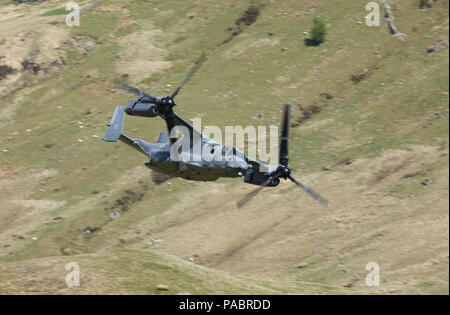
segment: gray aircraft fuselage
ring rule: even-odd
[[[214,181],[221,177],[239,177],[244,176],[244,182],[264,187],[275,187],[280,183],[280,178],[289,179],[321,204],[327,207],[328,201],[319,194],[306,186],[291,176],[291,170],[288,166],[288,145],[290,121],[290,105],[285,106],[282,134],[280,138],[280,152],[279,157],[280,165],[270,165],[250,158],[234,147],[224,146],[203,135],[182,118],[175,113],[172,109],[175,104],[172,97],[153,97],[149,95],[145,95],[137,100],[130,101],[127,106],[117,106],[106,133],[104,140],[110,142],[120,140],[145,155],[150,159],[145,165],[156,172],[189,180]],[[151,117],[158,116],[166,121],[168,132],[161,132],[157,143],[149,143],[140,139],[133,139],[123,134],[124,113],[132,116]],[[172,136],[172,131],[181,131],[183,137],[179,138],[175,132]],[[180,140],[188,139],[187,144],[178,146]]]
[[[239,150],[234,147],[222,145],[203,135],[182,118],[172,111],[172,128],[183,127],[189,133],[183,136],[198,140],[196,144],[193,140],[188,148],[176,156],[176,160],[171,154],[171,148],[174,143],[173,139],[169,139],[169,132],[161,132],[157,143],[149,143],[140,139],[133,139],[123,134],[124,113],[134,116],[154,117],[158,116],[168,121],[167,117],[163,114],[158,112],[154,104],[133,99],[126,107],[122,106],[117,107],[110,124],[104,140],[110,142],[120,140],[149,157],[150,161],[145,165],[154,171],[171,176],[180,177],[188,180],[213,181],[221,177],[241,177],[253,172],[254,167],[264,166],[268,174],[278,167],[274,165],[268,165],[258,161],[250,159]],[[264,183],[264,175],[259,178],[249,179],[248,183],[259,184]],[[265,185],[270,186],[277,181]],[[192,149],[197,145],[198,150]]]

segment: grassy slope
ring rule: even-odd
[[[184,261],[171,256],[147,251],[129,250],[120,249],[93,254],[68,257],[56,257],[32,259],[14,263],[0,265],[0,293],[19,294],[90,294],[94,293],[115,294],[217,294],[269,294],[288,293],[291,288],[280,286],[270,282],[251,279],[240,276],[236,277],[224,272],[210,270],[194,264],[188,264]],[[67,273],[65,269],[66,264],[75,261],[80,265],[80,287],[68,288],[64,283]],[[305,292],[318,293],[339,293],[339,290],[328,286],[318,286],[314,284],[302,284],[302,288]],[[157,290],[158,285],[168,286],[168,290]]]
[[[40,14],[46,26],[67,30],[71,36],[89,36],[97,41],[95,47],[81,50],[70,44],[63,52],[67,65],[37,76],[24,73],[25,86],[0,98],[0,106],[13,112],[1,121],[0,147],[9,150],[1,155],[4,210],[1,217],[9,224],[0,225],[0,261],[12,272],[33,258],[102,252],[98,255],[78,256],[93,267],[105,257],[114,264],[108,249],[115,247],[151,250],[146,255],[157,257],[152,248],[186,259],[194,255],[198,264],[271,281],[277,279],[292,292],[305,292],[304,281],[335,286],[354,286],[359,292],[448,293],[448,97],[448,49],[427,57],[426,49],[438,40],[448,40],[448,2],[438,2],[431,10],[421,11],[413,2],[394,6],[397,28],[409,36],[407,42],[398,41],[389,35],[386,27],[371,28],[358,24],[365,14],[360,1],[344,1],[330,7],[326,1],[297,1],[267,2],[257,22],[226,44],[220,44],[231,35],[226,30],[248,8],[248,1],[226,5],[221,2],[137,1],[109,1],[83,14],[81,27],[69,30],[63,25],[51,25],[52,13],[60,7],[54,3],[26,6],[19,10]],[[150,75],[137,85],[154,94],[164,94],[181,79],[201,50],[207,49],[210,59],[179,96],[177,111],[188,119],[200,115],[205,123],[213,125],[256,124],[250,117],[263,113],[258,125],[278,124],[283,103],[296,104],[294,119],[302,117],[300,107],[321,106],[321,113],[292,130],[291,157],[296,175],[323,192],[331,201],[330,209],[322,210],[288,184],[258,196],[245,209],[237,210],[233,201],[253,189],[228,179],[212,184],[172,180],[170,184],[155,185],[142,165],[145,159],[122,146],[103,143],[92,135],[102,136],[115,105],[126,104],[130,96],[112,91],[112,81],[121,78],[116,66],[135,59],[129,50],[146,50],[149,46],[165,51],[163,58],[172,63],[171,70]],[[133,136],[154,140],[164,127],[163,122],[136,118],[126,120],[126,132]],[[324,18],[329,26],[329,41],[318,47],[304,47],[302,31],[308,31],[316,14]],[[365,263],[375,260],[381,264],[385,282],[378,290],[365,288],[362,281],[353,281],[354,276],[365,278]],[[126,189],[142,194],[118,220],[111,221],[108,216],[117,201],[130,196]],[[134,35],[151,30],[157,32],[125,49],[123,45]],[[357,84],[350,77],[364,72],[367,68],[372,76]],[[124,292],[145,292],[132,280]],[[85,227],[101,228],[102,234],[85,235]],[[147,244],[152,237],[162,237],[163,242],[150,248]],[[24,292],[13,283],[5,292]],[[424,188],[419,182],[431,178],[434,184]],[[307,269],[294,268],[301,261],[309,262]],[[128,275],[129,270],[118,268],[117,277]],[[126,251],[117,256],[119,260],[135,253]],[[204,294],[188,287],[180,286],[180,290]],[[333,100],[324,100],[321,93],[333,94]],[[105,288],[93,286],[94,292],[110,292]],[[319,288],[306,287],[314,293],[326,292]],[[321,171],[326,164],[332,166],[332,172]],[[348,159],[356,161],[350,165],[338,163]],[[55,264],[64,258],[48,258]]]

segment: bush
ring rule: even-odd
[[[325,42],[325,40],[327,32],[325,23],[320,18],[316,17],[314,21],[314,25],[311,31],[311,38],[306,41],[307,46],[317,46]]]
[[[6,78],[7,75],[13,73],[14,71],[14,69],[6,65],[0,65],[0,81],[5,78]]]
[[[255,22],[260,14],[260,12],[259,8],[254,6],[250,6],[246,11],[243,16],[239,18],[236,22],[236,25],[240,25],[242,23],[249,26]]]
[[[427,8],[431,8],[432,6],[432,5],[431,1],[427,0],[420,0],[420,8],[423,9],[427,7]]]

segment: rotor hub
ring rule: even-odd
[[[291,169],[285,166],[279,166],[276,172],[278,176],[279,177],[283,177],[281,178],[287,179],[291,174]]]
[[[158,107],[159,107],[161,112],[168,112],[176,105],[173,98],[171,96],[167,96],[160,99],[160,100],[158,103]]]

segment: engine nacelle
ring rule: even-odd
[[[256,172],[252,170],[248,170],[243,181],[247,183],[261,186],[262,185],[270,178],[270,174],[260,172]],[[264,186],[271,187],[279,186],[280,180],[277,178],[270,181]]]
[[[137,101],[132,101],[126,106],[125,111],[126,113],[133,116],[150,117],[155,117],[159,115],[159,111],[158,106],[152,103],[145,103]]]

